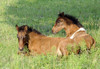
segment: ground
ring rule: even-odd
[[[98,0],[1,0],[0,3],[0,69],[100,69],[100,29],[100,1]],[[64,58],[58,59],[56,55],[51,55],[43,56],[45,55],[33,56],[29,56],[19,55],[17,54],[18,50],[18,46],[17,33],[15,26],[17,24],[20,26],[25,24],[34,28],[41,32],[43,34],[52,37],[65,37],[65,33],[64,30],[60,31],[58,34],[54,35],[51,32],[51,31],[59,12],[64,12],[67,14],[69,14],[75,16],[80,22],[91,36],[95,39],[96,43],[96,48],[91,50],[90,54],[86,53],[88,52],[83,52],[82,54],[78,55],[74,55],[73,53],[66,58],[62,57]]]

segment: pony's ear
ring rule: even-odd
[[[19,28],[17,24],[16,25],[16,30],[18,31]]]
[[[28,29],[27,25],[26,24],[24,28],[26,32]]]
[[[58,16],[63,17],[64,16],[64,12],[61,13],[60,12]]]

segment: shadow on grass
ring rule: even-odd
[[[99,5],[98,1],[100,0],[96,1],[93,0],[93,1],[88,0],[87,2],[85,1],[73,1],[75,0],[70,1],[62,0],[64,1],[58,0],[60,1],[56,0],[43,0],[45,1],[39,0],[17,0],[19,1],[15,3],[10,5],[11,6],[7,6],[6,9],[5,16],[6,14],[6,20],[7,24],[10,24],[14,26],[17,24],[20,25],[26,25],[24,24],[31,26],[36,29],[43,33],[44,34],[52,34],[51,31],[52,28],[54,24],[57,17],[58,12],[62,12],[63,11],[68,14],[70,14],[76,16],[79,20],[79,21],[83,22],[86,21],[90,21],[88,20],[91,16],[91,19],[95,20],[94,21],[93,25],[94,23],[94,25],[92,26],[89,24],[88,24],[84,27],[91,27],[90,29],[94,29],[98,30],[99,28],[98,24],[97,26],[96,24],[95,26],[95,21],[97,24],[100,23],[96,21],[99,19],[99,11],[98,7]],[[97,5],[94,4],[97,3]]]

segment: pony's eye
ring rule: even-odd
[[[61,21],[59,19],[57,23],[60,23]]]

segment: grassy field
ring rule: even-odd
[[[0,0],[0,69],[100,69],[100,30],[100,0]],[[51,32],[51,30],[54,24],[57,17],[57,15],[59,12],[63,12],[63,11],[68,14],[72,15],[79,19],[79,20],[84,26],[88,33],[93,36],[93,37],[96,41],[96,48],[93,50],[91,50],[91,54],[89,54],[85,52],[79,55],[74,55],[73,53],[66,58],[62,58],[59,60],[58,61],[57,56],[51,55],[43,56],[45,55],[33,56],[29,56],[19,55],[17,54],[18,50],[18,46],[17,33],[15,26],[17,24],[20,26],[25,24],[34,28],[35,29],[39,30],[42,34],[53,37],[65,37],[65,33],[64,30],[60,31],[58,34],[54,35]]]

